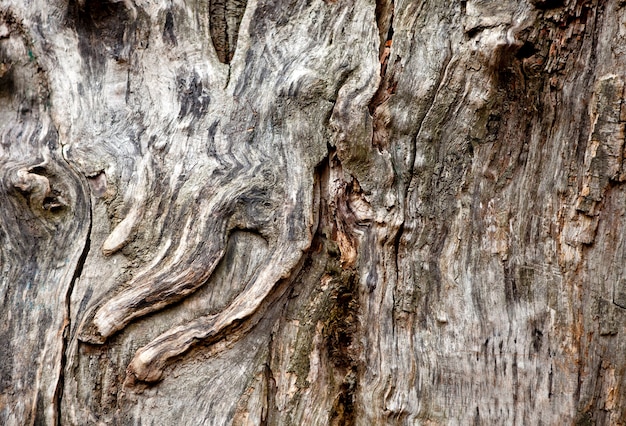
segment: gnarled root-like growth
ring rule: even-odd
[[[80,330],[79,339],[92,344],[102,344],[111,336],[124,328],[133,320],[162,309],[192,293],[208,281],[224,254],[229,232],[235,229],[253,229],[267,239],[269,252],[265,267],[258,272],[229,306],[217,314],[202,317],[166,332],[138,351],[129,367],[129,375],[141,381],[151,382],[159,380],[169,360],[186,352],[196,343],[218,340],[235,325],[250,319],[272,292],[277,282],[289,276],[310,244],[313,230],[310,194],[299,204],[284,200],[288,197],[280,189],[270,170],[260,166],[243,171],[219,185],[212,184],[210,190],[203,188],[195,199],[195,209],[177,213],[174,223],[184,223],[183,228],[177,230],[177,244],[172,244],[172,237],[160,242],[163,248],[148,270],[135,278],[124,289],[107,300],[102,300]],[[296,207],[305,211],[293,212]],[[163,221],[165,227],[171,221]],[[120,226],[129,226],[122,221]]]

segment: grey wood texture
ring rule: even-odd
[[[626,4],[617,0],[474,0],[445,2],[432,0],[0,0],[0,424],[310,425],[626,424],[626,152],[625,148]]]

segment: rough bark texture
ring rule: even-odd
[[[0,424],[266,424],[270,425],[475,424],[626,424],[626,143],[626,6],[619,0],[469,0],[465,1],[345,0],[0,0],[0,8],[0,370]]]

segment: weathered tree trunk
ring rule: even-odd
[[[474,0],[445,2],[435,0],[143,0],[0,0],[0,424],[251,424],[285,425],[480,424],[626,424],[626,152],[625,148],[626,6],[620,0]]]

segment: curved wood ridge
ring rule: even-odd
[[[376,73],[370,68],[345,77],[345,60],[337,56],[329,65],[342,70],[338,79],[326,81],[327,58],[313,58],[305,67],[289,62],[268,74],[264,52],[250,51],[247,56],[248,63],[225,89],[202,77],[198,68],[186,75],[175,69],[180,110],[175,118],[188,121],[187,127],[174,132],[170,130],[166,140],[140,135],[148,140],[135,148],[142,153],[132,165],[133,174],[128,182],[111,180],[125,195],[106,208],[115,224],[102,243],[102,254],[109,257],[130,247],[155,247],[136,261],[140,268],[117,289],[102,293],[81,323],[77,339],[85,343],[102,344],[133,321],[171,305],[195,292],[209,281],[224,255],[231,232],[241,230],[257,233],[265,242],[264,265],[246,282],[240,283],[242,290],[221,309],[166,332],[138,351],[129,366],[130,382],[159,380],[167,364],[199,342],[218,341],[228,334],[243,336],[243,332],[234,332],[238,324],[251,319],[268,298],[279,281],[291,278],[300,265],[316,231],[316,217],[314,213],[314,170],[327,151],[328,131],[316,124],[326,120],[334,105],[327,98],[374,91]],[[129,146],[115,137],[93,146],[93,129],[84,129],[91,136],[71,147],[73,161],[79,164],[94,163],[93,150],[100,150],[114,162]],[[174,20],[180,14],[169,11],[163,15],[163,42],[185,44],[184,36],[173,31],[181,25]],[[132,45],[140,41],[127,36],[137,22],[121,20],[118,28],[109,32],[119,34]],[[336,128],[346,132],[362,125],[343,113],[334,120]],[[236,14],[243,13],[243,4],[223,4],[228,30]],[[86,63],[107,63],[102,51],[85,50]],[[332,34],[320,33],[310,44],[318,49],[330,42]],[[299,116],[302,120],[298,128],[283,127],[284,116]],[[269,27],[250,27],[260,42],[271,34]],[[246,82],[262,74],[264,85],[248,86]],[[105,103],[101,112],[105,116],[116,115],[115,109]],[[146,13],[138,7],[131,15],[140,21]],[[136,126],[122,119],[130,136]],[[92,7],[88,12],[90,20],[100,16]],[[272,83],[280,90],[268,92],[265,87]],[[123,67],[132,67],[133,58],[123,61]],[[126,93],[125,102],[134,103],[133,96]],[[109,177],[111,165],[102,167]],[[259,17],[267,12],[258,8]],[[100,128],[100,132],[109,133],[109,129]],[[295,168],[285,175],[285,168]]]

